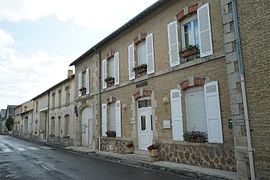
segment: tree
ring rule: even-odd
[[[8,119],[7,119],[5,124],[8,130],[11,131],[14,123],[14,119],[10,116],[9,115]]]

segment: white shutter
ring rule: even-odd
[[[82,74],[80,71],[78,78],[78,92],[79,98],[82,94],[80,90],[82,87]]]
[[[86,94],[89,94],[90,90],[90,79],[89,74],[90,76],[89,69],[88,67],[86,70]]]
[[[204,5],[197,10],[198,22],[199,31],[200,49],[200,56],[203,57],[213,54],[212,42],[211,29],[210,16],[209,9],[209,5],[208,3]]]
[[[107,88],[107,82],[106,84],[105,80],[107,77],[107,61],[105,58],[102,62],[102,79],[103,89]]]
[[[182,110],[181,92],[182,91],[178,89],[174,89],[170,91],[171,101],[171,110],[172,126],[173,140],[178,140],[183,141],[183,122],[182,115],[183,117]]]
[[[116,54],[115,52],[114,59],[114,68],[115,74],[114,72],[115,76],[115,78],[114,76],[115,80],[115,85],[118,85],[120,80],[119,79],[119,52],[117,52]]]
[[[154,73],[154,48],[153,39],[153,35],[152,33],[150,34],[146,37],[146,48],[147,64],[147,74],[148,74]]]
[[[107,104],[102,104],[102,136],[106,136],[107,128]]]
[[[115,116],[116,132],[116,137],[121,137],[121,104],[120,100],[116,102],[115,105]]]
[[[175,22],[172,22],[167,25],[168,35],[169,52],[170,66],[172,67],[180,64],[179,49],[178,29],[178,26],[177,21],[173,21]]]
[[[214,143],[223,143],[222,127],[221,120],[220,105],[219,96],[218,83],[216,80],[204,85],[205,98],[206,110],[207,121],[208,133],[208,141]]]
[[[128,46],[128,63],[129,67],[128,65],[129,69],[128,67],[129,73],[129,80],[131,80],[135,79],[135,71],[134,73],[133,69],[135,65],[135,61],[134,50],[134,44],[132,44]]]

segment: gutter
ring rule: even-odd
[[[235,33],[236,43],[237,61],[238,60],[240,76],[241,90],[243,102],[244,112],[244,117],[246,130],[247,140],[248,150],[249,162],[250,170],[251,180],[255,180],[256,179],[255,174],[254,164],[253,153],[253,149],[251,139],[251,133],[250,129],[249,116],[247,98],[246,94],[245,81],[244,68],[243,61],[242,50],[241,46],[239,28],[238,23],[237,4],[236,0],[232,0],[232,9],[234,24],[234,29]]]

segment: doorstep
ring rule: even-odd
[[[89,147],[83,146],[68,146],[70,147],[65,147],[65,149],[70,150],[83,154],[87,154],[95,152],[94,148],[90,146]]]

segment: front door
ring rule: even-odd
[[[147,147],[151,145],[152,144],[153,136],[153,131],[152,114],[152,108],[150,107],[147,107],[143,108],[139,108],[138,111],[138,129],[139,145],[139,149],[142,150],[147,150]]]
[[[91,132],[92,129],[91,128],[91,123],[92,115],[91,108],[85,108],[82,113],[82,146],[90,146],[88,145],[92,144],[92,136],[89,135],[93,134]]]

